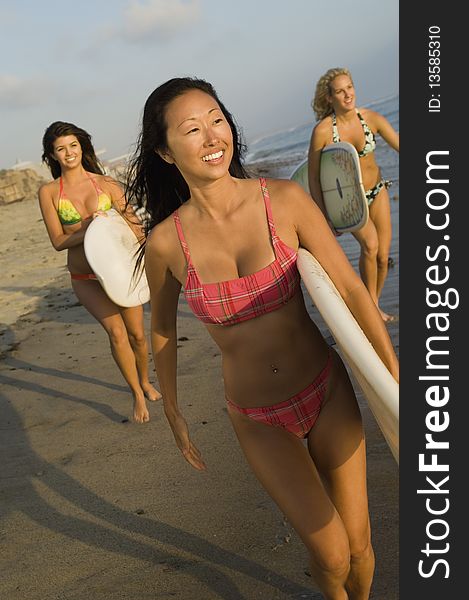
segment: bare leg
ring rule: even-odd
[[[360,244],[361,249],[359,261],[359,268],[361,277],[372,298],[376,305],[378,305],[377,287],[378,285],[377,259],[379,245],[378,242],[378,235],[374,224],[370,218],[366,225],[357,231],[353,232],[354,236]]]
[[[315,579],[327,600],[348,600],[345,585],[349,572],[350,557],[347,534],[341,519],[326,491],[315,466],[302,441],[292,434],[280,428],[256,422],[241,414],[234,411],[228,406],[228,411],[241,446],[254,473],[303,540],[311,556]]]
[[[359,268],[361,277],[380,313],[384,321],[388,321],[391,317],[381,310],[379,306],[379,297],[388,271],[387,259],[389,252],[389,247],[386,253],[383,246],[380,260],[379,255],[380,242],[375,224],[370,217],[367,224],[360,230],[353,232],[354,236],[360,244],[361,250],[359,261]],[[386,264],[382,263],[385,253],[386,255]]]
[[[386,188],[383,188],[370,206],[370,217],[375,225],[378,237],[377,274],[377,296],[379,300],[388,272],[388,260],[392,237],[392,231],[389,195]],[[388,320],[392,317],[381,311],[383,316],[384,320]]]
[[[339,358],[334,355],[334,365],[324,406],[309,436],[307,449],[301,440],[283,429],[254,421],[228,407],[229,414],[242,448],[255,474],[300,536],[309,551],[312,573],[326,600],[368,600],[374,568],[374,557],[371,545],[366,485],[365,450],[361,418],[354,393],[346,371]]]
[[[153,401],[161,399],[161,395],[153,386],[149,381],[148,364],[148,347],[144,329],[143,305],[127,308],[120,308],[121,313],[135,357],[136,365],[139,377],[140,384],[148,400]]]
[[[315,426],[311,431],[308,440],[308,447],[330,497],[340,516],[348,536],[350,551],[350,569],[345,585],[350,600],[368,600],[374,571],[374,556],[371,540],[366,481],[366,467],[365,444],[360,414],[352,387],[345,368],[339,358],[335,353],[333,375],[328,395]],[[333,431],[333,443],[331,443],[331,431]]]
[[[149,414],[146,406],[144,392],[140,384],[137,370],[135,357],[129,341],[124,322],[119,309],[108,297],[98,282],[94,281],[88,281],[72,280],[72,287],[81,303],[88,311],[105,329],[109,337],[112,355],[124,378],[132,392],[134,400],[133,418],[137,422],[145,422],[149,420]]]
[[[309,451],[301,440],[286,430],[254,421],[227,406],[229,414],[242,448],[250,465],[257,477],[303,540],[310,554],[312,573],[326,600],[363,600],[368,597],[373,571],[373,552],[371,547],[367,503],[363,433],[360,415],[348,376],[343,366],[336,357],[331,383],[326,403],[309,437]],[[316,454],[320,467],[316,463]]]

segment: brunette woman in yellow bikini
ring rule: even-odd
[[[117,182],[104,174],[95,154],[90,135],[82,129],[70,123],[54,122],[46,129],[43,139],[43,160],[51,171],[54,180],[42,186],[39,191],[39,203],[46,227],[53,247],[58,251],[67,250],[68,254],[67,264],[71,277],[71,285],[80,302],[97,321],[102,325],[109,337],[112,354],[133,395],[133,417],[136,422],[142,423],[150,420],[146,400],[155,401],[162,397],[151,384],[148,377],[148,352],[144,326],[142,306],[127,308],[120,307],[111,301],[97,280],[86,259],[83,243],[86,230],[95,216],[113,207],[128,217],[129,224],[138,238],[142,239],[142,229],[137,219],[131,215],[131,209],[127,208],[122,189]]]

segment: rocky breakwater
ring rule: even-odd
[[[40,186],[48,180],[32,168],[19,169],[4,169],[0,170],[0,204],[3,205],[24,200],[31,200],[37,197],[37,192]]]

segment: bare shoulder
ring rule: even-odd
[[[171,258],[176,252],[179,244],[179,251],[181,251],[175,226],[173,215],[172,214],[152,228],[147,237],[146,245],[147,251],[154,253],[161,259],[170,264]]]
[[[286,197],[293,196],[297,194],[299,190],[302,190],[301,186],[297,183],[289,179],[273,178],[266,179],[267,188],[271,196],[276,196],[282,195]]]
[[[377,126],[380,121],[385,118],[381,114],[369,108],[362,107],[357,110],[362,116],[367,123],[372,126]]]
[[[103,174],[105,175],[96,175],[99,179],[99,181],[104,183],[105,185],[109,185],[119,187],[117,188],[122,188],[122,185],[115,179],[111,176],[107,174]]]
[[[319,121],[315,126],[313,130],[313,136],[320,138],[322,137],[326,138],[329,136],[332,129],[332,120],[330,116],[328,116]]]
[[[118,193],[122,195],[123,191],[123,186],[116,180],[112,177],[106,174],[103,175],[94,173],[89,175],[93,177],[100,188],[106,191],[111,191],[115,193]]]
[[[297,182],[286,179],[267,179],[267,186],[273,209],[279,214],[290,214],[306,204],[311,204],[311,198]]]
[[[57,193],[58,195],[59,188],[59,184],[57,179],[43,184],[39,187],[38,194],[39,200],[43,199],[52,198]]]
[[[319,134],[324,134],[328,132],[329,132],[332,127],[332,119],[330,115],[325,117],[315,125],[314,130],[315,131]]]
[[[330,116],[327,116],[318,123],[317,123],[313,129],[311,137],[311,148],[315,150],[320,150],[332,140],[332,121]]]
[[[380,114],[369,108],[365,107],[361,106],[363,107],[357,107],[357,109],[356,109],[363,117],[367,117],[372,118],[376,115]]]
[[[298,241],[299,232],[305,229],[314,230],[317,226],[325,223],[323,215],[321,211],[310,195],[298,183],[289,180],[273,179],[267,183],[270,194],[273,216],[280,237],[292,247],[296,247],[292,237]]]

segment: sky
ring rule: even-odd
[[[315,120],[310,104],[317,80],[330,67],[345,66],[352,71],[359,105],[398,93],[398,0],[149,0],[81,0],[77,2],[22,0],[2,0],[0,9],[0,168],[8,168],[20,161],[41,162],[42,137],[47,125],[56,120],[72,122],[91,133],[95,150],[105,150],[101,158],[110,159],[132,151],[138,134],[144,102],[154,89],[168,79],[178,76],[196,76],[210,81],[228,110],[234,115],[248,143],[265,135]]]

